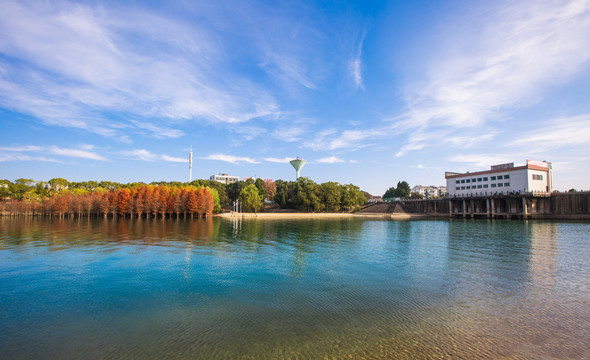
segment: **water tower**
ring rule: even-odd
[[[306,161],[302,159],[298,159],[300,158],[298,156],[297,159],[293,160],[290,161],[290,164],[295,168],[296,172],[296,179],[298,179],[300,175],[300,169],[305,165]]]

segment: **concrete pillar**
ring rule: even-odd
[[[494,218],[495,206],[495,202],[494,198],[492,198],[490,199],[491,203],[491,208],[490,206],[491,213],[491,217]]]
[[[463,219],[464,218],[466,217],[466,204],[464,199],[462,201]]]
[[[525,219],[526,219],[528,215],[527,202],[526,197],[524,196],[522,197],[523,211],[523,215]]]
[[[486,198],[486,217],[489,218],[490,218],[490,199],[488,198]]]

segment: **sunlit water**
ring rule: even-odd
[[[106,220],[98,219],[48,220],[25,218],[0,218],[0,358],[5,359],[334,359],[590,359],[590,223],[502,221],[390,221],[349,219],[339,220],[170,220]]]

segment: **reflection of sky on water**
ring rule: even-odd
[[[590,225],[582,223],[460,220],[445,221],[303,220],[270,221],[225,219],[175,220],[117,220],[89,219],[57,220],[0,218],[0,347],[14,358],[91,354],[124,358],[145,355],[174,358],[196,353],[208,358],[263,357],[349,357],[406,358],[451,354],[457,358],[581,358],[590,351],[590,326],[589,245],[586,238]]]

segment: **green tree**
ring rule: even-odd
[[[289,193],[289,182],[282,180],[277,180],[275,183],[276,188],[275,193],[273,199],[281,208],[285,209],[291,207],[289,202],[290,198]]]
[[[321,189],[322,199],[324,206],[325,210],[330,211],[339,211],[341,206],[342,194],[341,189],[341,185],[337,183],[333,182],[327,182],[320,185]]]
[[[425,197],[421,194],[416,192],[413,192],[411,193],[409,198],[412,199],[422,199]]]
[[[409,197],[411,193],[411,189],[409,184],[405,181],[400,181],[402,182],[398,182],[397,187],[397,197],[407,198]]]
[[[18,200],[22,200],[24,195],[27,191],[31,190],[34,184],[34,180],[30,179],[19,178],[21,179],[16,179],[14,183],[10,189],[11,195],[11,197]]]
[[[52,194],[53,193],[58,193],[66,189],[70,186],[70,182],[68,180],[61,178],[54,178],[48,181]]]
[[[263,204],[263,196],[259,193],[258,189],[254,184],[250,184],[243,188],[239,196],[240,201],[242,205],[242,209],[246,212],[253,212],[255,213],[259,211]]]
[[[411,190],[409,184],[405,181],[400,181],[397,183],[397,187],[391,187],[384,193],[383,197],[384,199],[393,198],[409,198],[410,196]]]
[[[11,194],[11,189],[14,184],[8,180],[5,179],[1,179],[3,180],[0,180],[0,199],[10,198]]]

